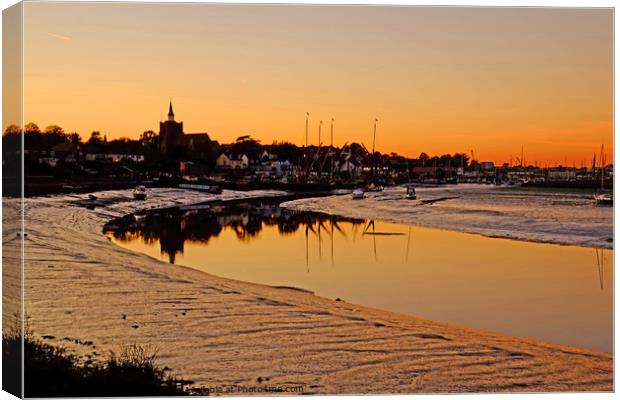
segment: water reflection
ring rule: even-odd
[[[604,289],[604,257],[605,255],[603,249],[595,249],[596,254],[596,258],[597,264],[596,264],[599,278],[600,288],[602,292]]]
[[[348,235],[341,225],[347,225],[355,234],[360,226],[366,225],[363,234],[367,234],[370,224],[374,232],[374,221],[367,222],[361,219],[347,218],[319,213],[293,211],[281,208],[276,204],[266,202],[264,203],[241,203],[198,208],[186,207],[125,217],[108,223],[104,228],[104,233],[110,235],[117,241],[125,243],[141,240],[146,244],[153,245],[159,242],[161,254],[166,255],[170,263],[175,263],[177,254],[183,254],[185,241],[208,244],[211,239],[216,238],[225,230],[231,230],[241,242],[247,243],[254,239],[267,227],[277,228],[279,234],[284,236],[296,234],[300,229],[305,230],[306,244],[306,266],[309,267],[309,257],[308,250],[310,234],[319,240],[319,256],[322,261],[322,245],[324,232],[329,232],[331,247],[330,254],[332,262],[334,258],[333,241],[334,231],[348,239]],[[376,245],[374,250],[376,255]]]
[[[232,204],[179,208],[127,217],[110,223],[105,228],[107,234],[119,245],[167,261],[191,267],[224,277],[274,286],[292,286],[310,290],[321,296],[471,327],[611,352],[613,341],[613,273],[613,250],[577,247],[531,243],[379,221],[348,218],[283,209],[270,202],[256,203],[245,201]]]

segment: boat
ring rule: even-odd
[[[602,190],[597,193],[594,196],[595,201],[597,205],[613,205],[613,193],[607,190]]]
[[[365,190],[369,192],[379,192],[384,190],[383,186],[374,183],[370,183],[370,184],[366,186]]]
[[[604,188],[604,175],[605,167],[604,152],[604,148],[602,144],[601,149],[601,155],[600,159],[601,163],[601,187],[594,196],[594,199],[597,205],[613,205],[613,192]]]
[[[360,189],[355,189],[351,194],[352,199],[357,200],[362,199],[365,197],[365,193],[364,190]]]
[[[206,183],[180,183],[178,188],[185,189],[201,191],[213,194],[222,194],[222,189],[220,186]]]
[[[133,192],[133,197],[138,200],[145,200],[147,196],[147,191],[145,186],[141,185],[140,185],[136,187]]]
[[[416,191],[414,186],[408,186],[406,192],[406,197],[407,199],[416,200],[417,198],[417,196]]]

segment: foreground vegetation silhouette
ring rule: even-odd
[[[105,361],[99,364],[81,364],[75,356],[70,354],[63,348],[44,343],[27,331],[24,337],[24,397],[78,397],[145,396],[178,396],[191,394],[186,387],[192,382],[171,377],[165,369],[156,364],[157,352],[154,347],[135,344],[123,346],[118,353],[111,353]],[[3,335],[2,345],[4,365],[19,365],[21,357],[21,335],[15,330],[11,333]],[[3,368],[3,379],[6,388],[19,385],[19,369],[11,368]],[[13,393],[19,393],[21,388],[15,387]]]

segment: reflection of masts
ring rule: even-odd
[[[321,233],[321,229],[322,223],[320,219],[319,218],[318,225],[318,236],[319,254],[319,260],[322,261],[322,246]]]
[[[342,235],[345,239],[348,239],[348,237],[346,233],[339,225],[337,221],[333,220],[332,221],[332,225],[333,229],[335,227]]]
[[[333,266],[334,264],[334,237],[333,239],[334,231],[334,223],[335,222],[331,221],[331,235],[330,233],[331,248],[330,253],[331,251],[331,262]]]
[[[600,258],[599,255],[599,249],[595,249],[597,261],[597,268],[599,277],[599,281],[601,290],[603,290],[603,275],[604,269],[603,271],[604,261],[604,253],[603,249],[601,249]]]
[[[372,225],[373,246],[373,250],[375,261],[377,261],[377,256],[376,239],[375,224],[374,220],[370,220],[367,225],[363,232],[364,235]]]
[[[405,259],[405,261],[408,261],[409,252],[411,236],[411,226],[409,226],[408,236],[407,243]]]
[[[307,271],[309,274],[309,260],[308,241],[309,229],[308,225],[306,225],[305,236],[305,242],[306,260]]]

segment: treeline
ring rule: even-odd
[[[250,160],[258,160],[265,151],[281,160],[287,160],[293,163],[301,163],[308,158],[319,159],[328,156],[342,160],[347,159],[364,165],[387,166],[398,169],[402,169],[406,167],[438,167],[465,168],[474,166],[476,162],[471,160],[464,152],[431,156],[423,152],[416,158],[410,158],[402,156],[394,152],[387,154],[376,152],[372,154],[363,144],[357,143],[348,144],[342,147],[318,146],[301,147],[286,141],[276,142],[266,145],[248,135],[238,137],[233,143],[221,145],[217,144],[219,152],[226,152],[247,155]],[[78,132],[67,132],[61,127],[57,125],[50,125],[41,130],[37,124],[31,122],[24,126],[24,147],[28,150],[50,150],[59,143],[71,143],[78,144],[83,152],[92,153],[100,153],[141,154],[148,158],[153,157],[157,158],[158,134],[151,130],[144,131],[137,140],[124,137],[112,140],[108,140],[106,135],[98,131],[93,131],[86,141]],[[6,148],[19,148],[19,140],[20,128],[15,125],[10,125],[5,130],[3,136],[3,143]],[[214,152],[211,157],[216,157],[218,152]],[[212,162],[215,160],[202,160]]]
[[[25,125],[24,130],[24,149],[29,150],[38,151],[45,150],[49,151],[55,146],[62,143],[70,143],[79,144],[85,152],[100,153],[144,154],[147,151],[156,149],[156,142],[157,134],[150,130],[143,133],[138,140],[133,140],[125,137],[108,141],[107,136],[99,131],[93,131],[89,136],[88,140],[84,141],[81,135],[76,132],[67,132],[61,127],[57,125],[51,125],[41,130],[37,124],[31,122]],[[16,125],[10,125],[5,130],[3,136],[3,142],[11,145],[13,141],[19,141],[20,128]]]

